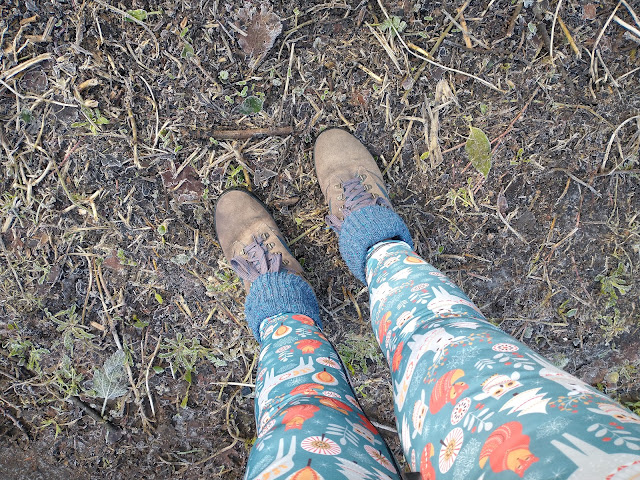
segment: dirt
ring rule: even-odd
[[[564,1],[555,18],[556,2],[471,1],[459,18],[460,2],[279,2],[250,5],[236,1],[126,2],[58,0],[16,2],[0,5],[0,159],[2,163],[0,237],[0,470],[3,478],[241,478],[255,434],[252,389],[259,348],[245,324],[242,309],[244,293],[217,244],[211,221],[216,196],[231,186],[250,187],[272,210],[318,296],[327,334],[347,363],[358,398],[400,459],[388,372],[369,329],[367,292],[344,268],[334,234],[323,227],[324,207],[311,159],[314,136],[330,125],[349,129],[369,147],[385,174],[396,210],[407,220],[419,253],[458,282],[490,320],[564,368],[633,408],[640,409],[639,330],[640,203],[639,190],[640,97],[638,37],[612,18],[615,2]],[[126,394],[108,400],[104,415],[91,378],[120,346],[127,352]],[[491,168],[487,177],[478,172],[464,148],[471,126],[481,129],[492,143]],[[630,9],[621,4],[616,16],[638,29]],[[217,130],[235,130],[235,138],[221,138]],[[422,63],[425,50],[437,65]],[[432,137],[442,153],[428,146]]]

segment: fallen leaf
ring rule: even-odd
[[[586,20],[594,20],[596,17],[596,5],[594,4],[588,4],[583,6],[583,19]]]
[[[255,7],[246,6],[238,11],[237,18],[241,29],[246,35],[239,34],[238,42],[243,51],[249,56],[255,59],[269,51],[272,48],[276,38],[282,31],[282,24],[280,19],[266,4],[261,4],[259,8]]]
[[[465,145],[465,150],[469,157],[474,168],[486,178],[487,178],[491,167],[491,146],[489,140],[484,132],[480,129],[476,127],[470,126],[470,133],[467,141]]]
[[[164,171],[160,171],[164,186],[177,202],[181,204],[187,202],[193,202],[201,199],[204,191],[204,186],[201,181],[196,170],[189,164],[177,174],[174,164],[170,162]]]

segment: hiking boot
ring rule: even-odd
[[[302,267],[289,250],[282,234],[264,204],[249,192],[237,189],[224,192],[219,198],[216,205],[214,218],[216,234],[224,254],[233,269],[243,281],[248,293],[251,285],[260,275],[285,271],[299,275],[303,274]]]
[[[314,149],[314,159],[317,178],[329,208],[329,214],[325,220],[329,226],[339,233],[346,216],[363,207],[377,205],[392,209],[384,184],[381,173],[374,159],[367,149],[352,135],[341,129],[335,128],[324,131],[317,137]]]
[[[388,240],[402,240],[412,247],[412,242],[410,234],[402,219],[394,212],[384,185],[382,174],[370,153],[354,136],[341,129],[330,129],[321,133],[316,140],[314,150],[314,159],[317,178],[329,208],[329,213],[325,219],[327,223],[339,236],[340,253],[351,272],[364,283],[367,283],[365,274],[367,251],[376,244]]]

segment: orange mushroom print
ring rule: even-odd
[[[498,473],[507,470],[512,471],[522,478],[526,470],[535,462],[539,460],[529,449],[530,437],[522,433],[523,428],[520,422],[513,421],[505,424],[499,427],[489,435],[482,448],[479,461],[480,467],[483,469],[488,459],[492,471]]]
[[[464,375],[464,371],[460,369],[455,369],[447,372],[438,380],[432,391],[429,406],[429,410],[431,414],[435,414],[438,412],[448,403],[454,406],[457,400],[468,387],[467,383],[460,381],[456,381]]]
[[[298,405],[291,407],[286,410],[282,420],[282,424],[285,424],[285,430],[298,429],[302,429],[304,422],[314,416],[320,409],[317,405]]]

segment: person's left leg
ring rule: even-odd
[[[234,271],[243,279],[248,292],[245,307],[246,319],[261,347],[256,384],[256,418],[258,429],[257,441],[250,454],[245,478],[266,480],[299,478],[332,479],[340,472],[345,478],[399,479],[392,455],[380,435],[363,413],[348,382],[344,369],[337,354],[320,329],[319,307],[311,286],[302,278],[302,268],[288,250],[281,233],[264,206],[248,192],[233,190],[222,195],[216,204],[215,226],[220,244]]]
[[[315,478],[334,479],[339,472],[347,478],[362,478],[381,479],[400,478],[393,463],[393,458],[382,438],[361,409],[349,384],[339,357],[320,329],[310,317],[300,314],[286,313],[269,317],[260,324],[260,335],[262,346],[256,382],[256,421],[258,428],[258,438],[251,452],[246,472],[246,479],[272,479],[287,474],[284,478]]]

